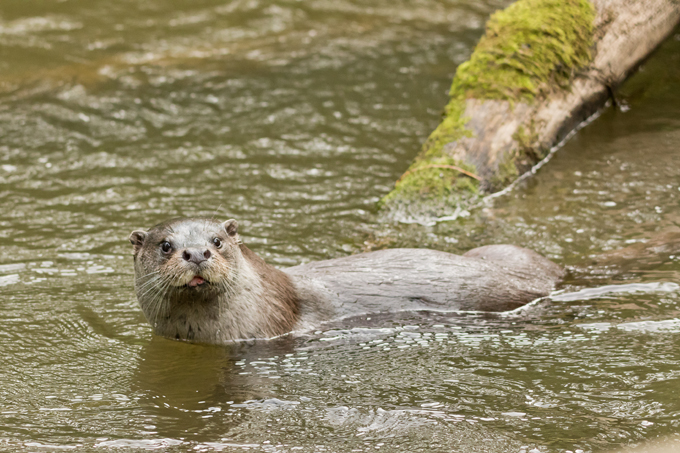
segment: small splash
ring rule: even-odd
[[[604,332],[608,331],[611,329],[617,329],[628,332],[636,332],[649,333],[662,332],[666,333],[673,332],[680,332],[680,319],[674,319],[655,321],[639,321],[616,324],[607,322],[582,324],[576,326],[587,331]]]
[[[231,407],[241,407],[251,409],[262,409],[269,410],[294,407],[301,403],[298,401],[291,401],[283,400],[276,398],[269,398],[271,399],[257,400],[249,400],[239,404],[232,404]]]
[[[20,279],[18,274],[11,274],[4,276],[0,276],[0,287],[4,286],[8,286],[14,284],[19,283]]]
[[[556,294],[549,296],[553,301],[566,302],[582,300],[590,300],[612,295],[624,294],[664,292],[668,293],[672,292],[676,292],[680,289],[680,285],[670,282],[656,282],[652,283],[639,283],[616,285],[610,285],[594,288],[589,288],[570,293]]]

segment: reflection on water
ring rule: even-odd
[[[680,42],[672,38],[619,93],[624,109],[609,109],[572,139],[537,175],[468,217],[429,226],[378,224],[374,203],[392,187],[437,121],[455,65],[467,59],[488,15],[506,2],[433,1],[168,1],[133,2],[5,0],[0,6],[0,275],[0,450],[43,451],[55,446],[118,451],[153,449],[164,451],[337,451],[599,451],[677,431],[680,402],[675,388],[679,372],[677,214],[680,129]],[[531,247],[568,267],[571,273],[558,295],[505,315],[412,313],[363,320],[355,325],[329,324],[314,333],[227,347],[191,345],[153,337],[134,299],[128,232],[176,215],[209,215],[240,220],[245,241],[270,262],[280,266],[345,255],[381,245],[428,247],[455,252],[490,243],[506,242]]]

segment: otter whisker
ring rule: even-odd
[[[149,301],[142,308],[146,308],[145,313],[150,319],[150,321],[156,321],[158,316],[159,308],[158,306],[163,302],[168,285],[172,279],[168,276],[160,276],[153,279],[153,285],[146,289],[143,296],[140,297],[140,300],[145,300],[144,295],[148,294],[151,296]]]
[[[155,270],[155,271],[148,272],[147,274],[137,277],[136,276],[136,280],[141,280],[151,275],[158,274],[161,272],[159,270]]]
[[[157,293],[155,294],[149,307],[149,316],[153,322],[154,326],[159,320],[159,315],[164,312],[163,307],[166,306],[164,298],[165,300],[167,289],[171,283],[171,278],[166,278],[159,284]]]
[[[143,291],[143,293],[138,297],[142,297],[158,287],[158,283],[163,280],[163,277],[156,277],[156,278],[148,280],[148,281],[138,286],[138,294]]]
[[[144,278],[137,279],[136,284],[137,288],[139,288],[147,286],[159,280],[162,277],[159,275],[153,275],[155,276],[151,276]]]
[[[169,304],[166,301],[166,297],[169,290],[175,283],[175,278],[169,277],[161,287],[161,289],[158,294],[160,294],[154,306],[156,311],[155,316],[165,315]]]

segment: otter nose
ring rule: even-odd
[[[205,261],[210,258],[211,252],[207,249],[185,249],[182,254],[183,259],[187,261],[192,263],[199,264]]]

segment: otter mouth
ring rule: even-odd
[[[195,276],[188,282],[187,286],[193,288],[195,288],[205,284],[208,283],[205,279],[199,276]]]

